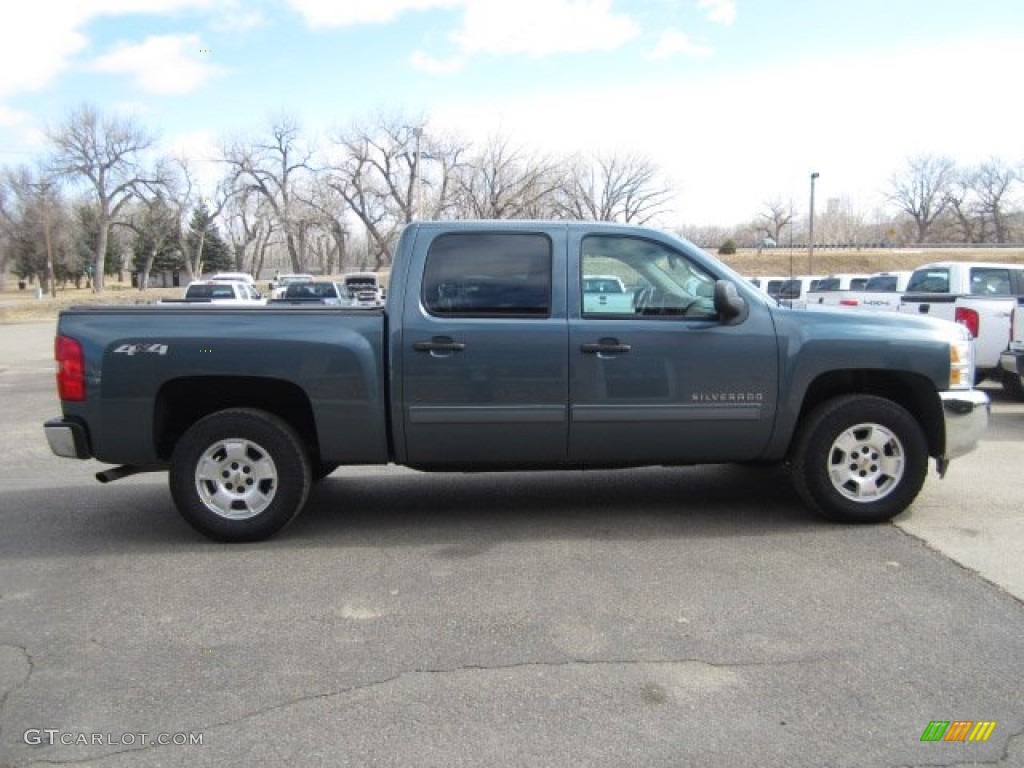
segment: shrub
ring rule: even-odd
[[[737,246],[735,241],[732,238],[728,239],[719,247],[718,252],[719,255],[734,255],[737,251]]]

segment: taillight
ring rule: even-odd
[[[980,324],[979,313],[975,310],[967,308],[957,308],[955,312],[955,321],[965,326],[974,338],[979,337],[979,326]]]
[[[839,305],[842,306],[859,306],[859,299],[854,299],[847,298],[840,300]]]
[[[81,344],[76,340],[63,336],[57,336],[55,342],[55,357],[57,364],[57,388],[60,399],[64,401],[84,401],[86,393],[85,378],[84,358]]]

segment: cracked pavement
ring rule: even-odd
[[[909,524],[849,528],[823,524],[803,511],[778,470],[725,467],[527,475],[425,476],[401,470],[341,470],[314,490],[308,509],[279,537],[263,544],[226,546],[204,541],[177,518],[162,475],[141,476],[103,487],[90,480],[96,464],[51,460],[42,444],[41,421],[56,412],[48,373],[20,371],[0,375],[0,392],[20,408],[0,413],[0,429],[22,438],[0,453],[0,766],[503,766],[1024,766],[1024,607],[975,561],[962,562],[904,530]],[[986,453],[956,462],[947,480],[929,479],[923,506],[929,512],[965,502],[972,481],[992,492],[1000,459]],[[930,720],[997,720],[988,743],[924,743],[919,740]],[[1015,411],[1003,422],[997,447],[1019,466],[1024,425]],[[149,743],[161,734],[201,734],[197,745]],[[54,743],[25,743],[28,729],[56,730]],[[73,743],[81,736],[103,735],[105,743]]]

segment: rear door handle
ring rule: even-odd
[[[450,353],[463,351],[466,347],[465,343],[455,341],[452,337],[442,336],[435,336],[429,341],[420,341],[413,344],[413,350],[434,353]]]
[[[581,351],[586,354],[595,354],[600,357],[617,355],[627,353],[631,350],[631,345],[620,343],[617,339],[611,338],[602,338],[596,343],[585,343],[581,345]]]

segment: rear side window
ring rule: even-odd
[[[551,280],[552,246],[548,237],[540,234],[498,233],[454,233],[439,236],[432,242],[427,255],[421,298],[424,307],[432,314],[441,316],[514,317],[549,317],[551,312]]]

